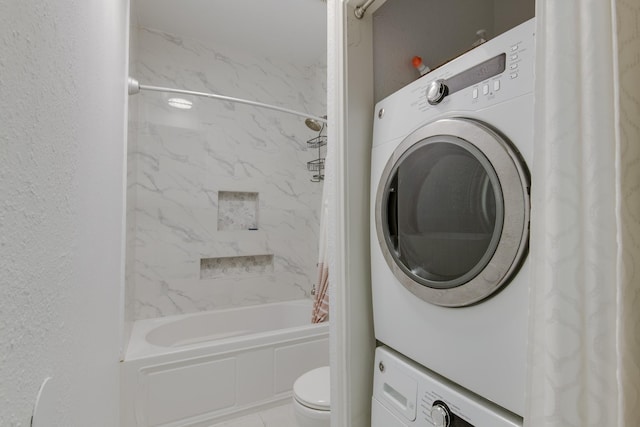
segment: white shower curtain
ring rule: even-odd
[[[640,426],[640,67],[640,2],[636,0],[537,0],[536,93],[536,129],[532,178],[531,254],[533,271],[531,295],[530,350],[525,427]]]

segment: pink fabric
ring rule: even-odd
[[[329,273],[328,266],[324,263],[318,263],[318,283],[314,300],[312,316],[312,323],[320,323],[328,320],[329,312],[329,295],[328,291],[329,283]]]
[[[327,253],[328,239],[328,230],[326,221],[328,213],[328,201],[325,192],[322,199],[319,235],[318,275],[318,281],[317,281],[312,314],[312,323],[326,322],[329,318],[329,269]]]

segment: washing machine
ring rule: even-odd
[[[375,108],[371,177],[371,253],[374,326],[376,339],[432,371],[516,414],[523,415],[525,372],[529,275],[527,258],[530,214],[530,174],[533,144],[534,18],[452,60],[379,102]]]
[[[375,356],[374,384],[372,402],[372,427],[522,427],[522,419],[507,411],[473,394],[430,371],[386,347],[378,347]]]

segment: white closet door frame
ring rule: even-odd
[[[329,242],[331,295],[330,320],[330,345],[332,410],[330,423],[334,427],[370,427],[370,419],[375,341],[373,330],[370,277],[369,219],[369,182],[374,100],[373,95],[373,76],[372,13],[386,1],[377,0],[370,6],[362,19],[357,19],[354,14],[355,9],[364,0],[328,0],[328,94],[329,144],[327,179],[332,203],[329,216],[330,238]]]

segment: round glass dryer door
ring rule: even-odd
[[[505,285],[516,272],[527,252],[529,220],[529,181],[526,166],[516,151],[506,139],[481,122],[460,118],[441,120],[428,124],[409,135],[396,149],[384,169],[377,192],[375,211],[378,238],[384,257],[398,280],[415,295],[433,304],[454,307],[470,305],[485,299]]]

